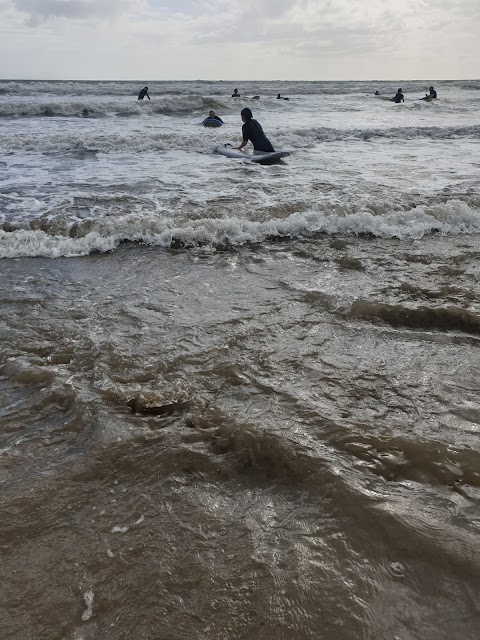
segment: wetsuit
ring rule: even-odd
[[[436,100],[437,96],[437,92],[433,89],[431,89],[429,94],[430,98],[435,98]]]
[[[403,101],[404,103],[404,97],[403,93],[397,93],[392,100],[397,104]]]
[[[250,141],[253,145],[255,151],[269,152],[273,152],[275,151],[271,143],[265,135],[261,126],[256,120],[250,119],[245,122],[242,127],[243,141]]]
[[[208,120],[216,120],[223,124],[223,120],[218,116],[216,114],[213,118],[209,116],[204,120],[202,124],[206,122]]]
[[[139,92],[138,99],[139,100],[143,100],[145,96],[149,99],[150,99],[149,95],[148,94],[148,90],[145,88],[144,88]]]

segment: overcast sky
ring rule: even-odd
[[[0,0],[0,78],[63,79],[132,79],[139,80],[202,79],[285,80],[438,79],[478,78],[480,74],[480,0]]]

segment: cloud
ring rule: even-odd
[[[60,18],[80,20],[85,20],[93,18],[102,19],[109,19],[117,17],[131,8],[135,4],[133,0],[11,0],[13,5],[18,11],[27,15],[29,24],[33,26],[37,25],[43,21],[53,18]]]
[[[480,0],[0,0],[0,76],[31,75],[73,77],[145,77],[156,78],[217,77],[289,77],[293,78],[416,77],[420,74],[433,77],[471,77],[478,75],[477,62],[480,57]],[[88,66],[85,42],[91,61]],[[83,52],[79,63],[78,49]]]

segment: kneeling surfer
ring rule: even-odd
[[[241,116],[243,123],[242,130],[243,142],[236,148],[241,151],[250,140],[254,148],[254,153],[267,153],[275,151],[271,143],[265,135],[261,126],[253,117],[252,111],[248,108],[244,108],[241,112]]]
[[[137,100],[143,100],[145,96],[150,100],[150,96],[148,94],[148,86],[146,86],[139,92]]]

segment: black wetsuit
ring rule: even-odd
[[[433,89],[431,89],[429,95],[430,98],[435,98],[436,100],[437,96],[437,92]]]
[[[149,99],[150,99],[149,95],[148,94],[148,90],[145,88],[144,88],[139,92],[138,99],[139,100],[143,100],[145,96]]]
[[[397,93],[392,100],[397,104],[403,101],[404,103],[404,97],[403,93]]]
[[[271,152],[275,151],[271,143],[265,135],[261,126],[256,120],[251,119],[244,123],[242,127],[243,141],[250,141],[253,145],[255,151]]]

